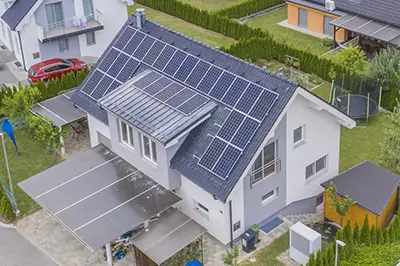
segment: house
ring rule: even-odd
[[[400,46],[400,6],[398,0],[384,0],[380,1],[368,0],[351,1],[349,0],[287,0],[288,10],[288,24],[306,29],[311,32],[331,37],[340,42],[349,40],[357,36],[361,37],[367,45],[373,47],[378,45],[373,40],[380,42],[384,47],[393,46],[395,47]]]
[[[106,48],[115,35],[128,18],[126,5],[134,2],[130,0],[113,0],[109,1],[93,0],[61,0],[57,1],[49,0],[5,0],[0,3],[1,26],[0,35],[0,41],[4,43],[7,48],[12,51],[25,70],[29,69],[31,65],[47,59],[56,57],[67,58],[76,57],[81,58],[85,56],[98,58]]]
[[[338,195],[340,199],[347,195],[356,202],[350,209],[342,221],[345,225],[349,219],[354,227],[356,221],[360,227],[364,224],[365,214],[368,214],[369,224],[370,226],[374,225],[377,228],[386,228],[390,222],[397,209],[398,198],[399,194],[398,189],[400,182],[400,176],[394,174],[372,163],[365,161],[354,167],[321,184],[325,188],[324,197],[324,217],[329,220],[334,222],[340,225],[340,217],[334,209],[330,208],[332,202],[326,191],[332,181],[336,186]]]
[[[341,125],[350,128],[355,127],[355,121],[297,84],[190,38],[146,19],[140,9],[138,14],[129,18],[86,79],[72,97],[74,103],[87,112],[92,147],[103,144],[142,172],[182,198],[177,206],[209,231],[211,235],[224,244],[230,243],[253,224],[265,223],[280,214],[306,213],[315,212],[316,206],[322,204],[322,189],[319,184],[338,174],[340,135]]]

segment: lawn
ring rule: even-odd
[[[281,236],[273,241],[270,245],[255,254],[255,256],[256,262],[253,262],[253,263],[248,260],[244,261],[239,265],[242,266],[279,266],[283,265],[277,258],[280,254],[286,251],[289,247],[289,232],[287,232]]]
[[[136,8],[144,7],[147,18],[153,21],[163,25],[172,29],[178,32],[186,35],[190,37],[213,47],[219,46],[220,47],[224,46],[228,47],[236,41],[229,37],[223,35],[203,28],[187,22],[178,18],[169,15],[138,4],[134,4],[134,5],[128,8],[129,14],[135,13]]]
[[[188,3],[201,9],[207,10],[210,11],[214,11],[231,6],[239,3],[245,0],[183,0],[183,2]]]
[[[28,134],[24,131],[16,131],[15,135],[21,155],[20,156],[16,156],[15,148],[8,136],[5,136],[5,140],[7,149],[7,153],[9,162],[11,175],[13,182],[14,191],[18,207],[22,215],[28,215],[40,209],[40,207],[26,194],[17,186],[18,183],[52,166],[56,164],[60,159],[54,155],[49,153],[38,143],[32,140]],[[0,167],[0,175],[2,179],[8,187],[9,183],[3,153],[1,146]]]
[[[328,52],[330,48],[323,46],[323,42],[321,39],[284,27],[276,24],[287,19],[287,7],[284,7],[277,10],[250,20],[247,20],[246,23],[252,27],[264,29],[270,32],[274,35],[277,40],[288,43],[288,44],[301,49],[305,50],[309,50],[313,52],[318,54],[322,54]]]

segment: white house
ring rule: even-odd
[[[77,0],[73,1],[69,0],[2,0],[0,4],[1,25],[0,40],[12,51],[25,70],[29,69],[31,65],[47,59],[58,57],[65,58],[89,56],[94,57],[100,57],[103,52],[128,17],[127,6],[133,4],[133,0]]]

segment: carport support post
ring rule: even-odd
[[[110,266],[113,265],[112,251],[111,247],[111,243],[110,242],[106,244],[106,252],[108,266],[109,264]]]
[[[63,157],[65,154],[65,149],[63,136],[61,135],[62,129],[61,125],[59,128],[60,136],[60,143],[62,144],[61,149],[61,153]]]

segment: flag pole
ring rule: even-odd
[[[12,203],[14,211],[17,215],[19,214],[19,210],[18,210],[16,201],[15,200],[14,192],[11,175],[9,166],[7,154],[4,138],[4,134],[1,132],[0,131],[2,142],[3,148],[6,165],[9,181],[10,187],[10,191],[12,199]]]

